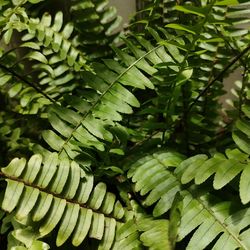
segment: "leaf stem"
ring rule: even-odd
[[[105,216],[106,217],[113,218],[117,220],[118,221],[123,221],[118,219],[117,219],[113,217],[113,216],[109,214],[105,214],[100,212],[96,209],[91,208],[89,205],[85,204],[82,203],[77,201],[78,200],[70,199],[65,197],[61,194],[55,193],[44,188],[38,186],[34,184],[34,186],[32,183],[28,183],[28,182],[22,179],[19,179],[19,178],[7,175],[0,171],[0,178],[8,179],[17,182],[22,183],[26,186],[31,187],[35,189],[37,189],[41,192],[48,193],[46,194],[51,194],[52,196],[57,198],[66,200],[67,203],[76,204],[77,204],[82,208],[90,209],[96,213],[100,214],[104,214]]]

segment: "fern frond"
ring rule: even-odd
[[[32,18],[26,19],[22,23],[21,29],[15,18],[11,24],[13,29],[17,29],[20,32],[26,33],[22,38],[22,42],[17,40],[18,46],[13,49],[16,54],[16,58],[9,59],[11,50],[2,55],[2,60],[6,61],[9,68],[9,75],[6,74],[6,68],[3,72],[2,81],[2,85],[6,87],[6,91],[10,93],[11,97],[19,97],[20,101],[19,112],[26,114],[36,114],[53,102],[53,98],[59,99],[63,93],[67,93],[72,91],[77,86],[76,82],[80,79],[79,71],[91,69],[86,62],[86,56],[79,50],[75,47],[72,40],[73,24],[71,23],[64,25],[62,12],[58,12],[53,21],[50,14],[46,13],[42,16],[41,20]],[[22,16],[25,16],[26,11],[22,11]],[[33,68],[31,72],[27,72],[29,68]],[[16,82],[16,78],[18,75],[17,80],[21,82]],[[28,65],[26,60],[30,60]],[[17,66],[21,69],[16,70]],[[27,82],[29,86],[27,89]],[[28,76],[22,76],[26,74]]]
[[[192,180],[194,180],[195,184],[200,185],[214,175],[213,187],[217,190],[222,188],[228,184],[237,176],[241,174],[239,189],[240,197],[243,204],[249,203],[250,199],[248,192],[248,183],[249,175],[248,177],[249,168],[249,164],[248,155],[241,152],[237,149],[233,150],[226,150],[226,157],[222,154],[216,154],[209,159],[206,155],[198,155],[190,158],[182,162],[180,166],[184,171],[181,180],[183,184],[189,183]]]
[[[83,70],[81,69],[87,68],[85,55],[75,47],[71,40],[69,40],[73,32],[74,28],[73,24],[69,23],[65,25],[63,23],[63,12],[58,12],[55,16],[53,22],[51,15],[46,12],[41,19],[30,19],[27,25],[28,33],[21,39],[26,42],[23,46],[30,47],[34,46],[34,42],[38,46],[43,46],[47,49],[45,54],[49,55],[53,52],[55,52],[49,63],[52,64],[56,62],[65,62],[76,71]]]
[[[238,248],[249,249],[249,243],[247,239],[249,222],[247,219],[249,212],[249,208],[241,209],[240,205],[234,210],[235,203],[231,202],[221,202],[211,195],[207,193],[207,189],[202,188],[192,185],[182,185],[188,183],[185,181],[189,176],[191,167],[201,178],[207,178],[206,174],[207,172],[203,169],[199,171],[194,167],[205,162],[207,157],[204,155],[198,155],[185,160],[180,164],[183,158],[179,154],[168,152],[158,152],[147,156],[136,161],[131,167],[128,172],[128,176],[135,184],[135,192],[139,192],[146,199],[141,203],[145,206],[149,206],[154,205],[153,216],[159,216],[168,211],[173,205],[173,201],[177,194],[181,197],[176,201],[181,212],[179,226],[177,230],[177,241],[181,241],[188,235],[193,233],[186,249],[205,249],[208,245],[213,247],[213,249],[234,249]],[[220,185],[227,167],[225,162],[220,162],[221,166],[221,171],[220,178],[215,178],[214,185]],[[245,166],[234,163],[230,165],[230,173],[236,174]],[[207,162],[211,170],[216,164],[216,162]],[[242,153],[233,152],[232,156],[240,158]],[[216,159],[221,161],[221,158]]]
[[[182,240],[186,236],[195,230],[186,248],[187,249],[205,249],[208,245],[216,249],[226,249],[231,250],[239,248],[245,250],[249,249],[249,242],[247,238],[249,237],[249,231],[247,228],[250,222],[246,219],[249,215],[249,208],[244,209],[231,213],[232,203],[228,202],[222,202],[214,203],[210,201],[214,198],[207,195],[197,195],[194,193],[185,192],[180,194],[184,195],[182,207],[183,205],[182,214],[178,235],[178,241]]]
[[[126,86],[141,89],[149,88],[153,89],[154,86],[150,79],[146,76],[142,69],[147,68],[153,68],[145,59],[151,59],[152,55],[157,55],[154,53],[164,53],[162,46],[152,47],[149,51],[145,51],[137,59],[118,49],[117,53],[125,59],[125,66],[114,60],[104,60],[105,65],[98,63],[92,64],[96,75],[86,71],[82,75],[89,87],[83,95],[84,99],[77,98],[73,101],[74,96],[69,96],[66,100],[71,107],[65,108],[57,106],[53,106],[51,112],[50,120],[53,127],[60,135],[59,137],[54,131],[47,131],[43,133],[43,137],[52,148],[60,153],[64,152],[72,158],[76,156],[79,151],[79,147],[94,147],[101,151],[105,150],[103,140],[110,142],[112,141],[112,135],[109,131],[109,127],[114,127],[118,121],[122,120],[121,114],[132,114],[132,107],[138,107],[139,103],[136,98]],[[161,58],[157,56],[161,63]],[[136,50],[136,46],[132,47]],[[79,113],[75,112],[76,109]]]
[[[169,236],[168,229],[169,231],[169,224],[168,220],[162,219],[155,219],[145,213],[145,212],[135,201],[131,200],[130,205],[131,203],[132,210],[127,213],[126,217],[126,222],[123,224],[118,224],[115,241],[112,249],[116,250],[121,249],[128,249],[126,250],[135,249],[143,249],[146,247],[152,250],[171,249],[170,245]]]
[[[250,94],[248,88],[248,86],[245,87],[247,87],[247,91],[245,99],[243,103],[242,104],[241,110],[242,114],[240,119],[237,120],[235,125],[235,129],[232,136],[234,141],[241,150],[249,155],[250,155],[250,108]],[[249,77],[249,75],[247,78],[248,81]]]
[[[180,61],[162,64],[158,66],[161,75],[164,79],[165,84],[157,83],[157,99],[153,97],[151,102],[147,101],[147,107],[140,113],[150,115],[154,114],[155,124],[151,121],[150,124],[153,130],[157,129],[165,131],[163,134],[166,138],[166,143],[169,137],[180,147],[184,147],[183,152],[189,153],[195,150],[203,151],[208,144],[220,147],[225,146],[220,144],[221,140],[217,140],[218,132],[222,130],[226,133],[225,124],[221,121],[219,112],[213,110],[221,110],[221,105],[217,99],[224,94],[222,79],[227,77],[227,71],[221,74],[231,58],[241,53],[235,51],[234,47],[230,48],[224,39],[232,39],[236,41],[242,40],[245,41],[247,36],[244,29],[241,29],[243,33],[238,32],[235,37],[231,36],[231,32],[223,32],[223,38],[218,34],[218,30],[226,29],[229,25],[234,29],[241,30],[238,28],[234,27],[236,20],[232,21],[227,15],[233,10],[227,6],[215,6],[193,2],[183,5],[176,5],[175,10],[179,12],[180,19],[176,27],[172,25],[173,30],[167,29],[168,30],[159,29],[158,35],[155,30],[148,28],[149,32],[155,37],[158,37],[157,41],[162,44],[175,45],[180,51]],[[207,87],[214,79],[217,74],[221,76],[211,86]],[[245,47],[246,43],[238,43],[240,52]],[[174,59],[179,58],[170,50]],[[173,39],[172,35],[174,32],[178,37]],[[162,114],[165,124],[165,128],[162,124],[162,118]],[[177,68],[177,72],[173,72],[175,64]],[[197,50],[197,54],[193,54],[193,49]],[[237,67],[239,63],[234,63],[233,67]],[[202,28],[198,28],[200,23],[203,23]],[[202,61],[202,66],[197,62]],[[160,118],[156,119],[158,113]],[[199,144],[202,140],[203,145]],[[168,143],[168,146],[174,146]],[[160,35],[162,32],[164,36]],[[145,115],[143,119],[145,122]]]
[[[153,211],[153,215],[157,217],[163,214],[169,210],[173,202],[175,196],[181,189],[179,180],[177,178],[168,168],[174,167],[178,166],[183,159],[182,155],[175,153],[167,152],[169,153],[155,153],[151,155],[145,157],[139,160],[135,163],[130,166],[128,173],[128,178],[131,178],[135,184],[134,188],[136,192],[140,192],[141,197],[146,195],[144,202],[143,200],[143,205],[150,206],[156,203]]]
[[[118,28],[120,27],[121,21],[121,17],[117,15],[115,7],[111,6],[108,6],[109,1],[103,0],[88,0],[83,2],[78,0],[73,0],[70,7],[70,12],[73,18],[74,25],[76,30],[77,37],[76,39],[79,49],[84,52],[87,53],[88,57],[94,59],[102,57],[106,57],[112,54],[112,51],[109,46],[116,43],[120,33]]]
[[[116,200],[115,195],[107,191],[106,183],[98,183],[94,188],[93,176],[85,173],[76,162],[70,161],[66,159],[59,159],[56,153],[52,153],[44,160],[41,155],[33,155],[28,162],[23,158],[19,159],[13,159],[7,167],[1,169],[1,176],[5,178],[8,183],[2,204],[2,209],[9,213],[14,211],[15,219],[18,221],[28,220],[27,225],[32,222],[39,229],[38,234],[40,238],[48,234],[60,223],[59,229],[56,242],[59,247],[72,235],[72,244],[76,246],[80,245],[88,233],[90,238],[94,238],[101,241],[100,250],[104,243],[106,249],[110,249],[115,235],[116,221],[122,219],[124,215],[124,210],[120,202]]]
[[[175,4],[176,6],[176,1],[172,0],[155,0],[157,1],[149,0],[144,0],[142,1],[138,1],[138,8],[136,13],[132,20],[130,22],[130,29],[136,32],[141,32],[142,31],[147,27],[163,27],[165,24],[175,22],[178,18],[176,14],[176,10],[174,8]]]

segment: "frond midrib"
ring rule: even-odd
[[[98,209],[94,209],[86,204],[81,203],[73,199],[70,199],[54,192],[50,191],[45,188],[40,187],[34,184],[32,184],[28,182],[17,177],[15,177],[8,175],[4,173],[0,170],[0,177],[11,180],[17,182],[22,183],[26,186],[36,189],[37,189],[41,192],[48,193],[46,194],[51,194],[53,197],[65,200],[66,202],[67,203],[79,205],[80,208],[84,208],[89,209],[98,214],[104,214],[106,218],[107,217],[112,218],[119,222],[123,222],[123,220],[122,219],[118,219],[112,216],[110,215],[112,214],[106,214],[101,212],[100,213]]]
[[[229,230],[229,227],[226,226],[225,223],[224,223],[218,218],[217,217],[214,212],[213,212],[209,206],[205,206],[207,205],[199,198],[195,198],[209,214],[217,221],[224,230],[226,232],[234,239],[241,248],[245,250],[249,250],[249,248],[248,248],[244,245],[242,241],[240,241],[238,237],[234,233],[232,230]],[[192,191],[189,190],[189,191],[193,198],[194,196],[192,195]]]
[[[81,120],[74,128],[71,132],[70,136],[66,139],[58,153],[59,155],[63,152],[64,148],[64,147],[70,140],[73,136],[73,133],[80,127],[82,123],[86,118],[94,109],[99,103],[102,99],[108,92],[119,80],[122,76],[123,76],[132,68],[139,62],[143,59],[148,55],[161,47],[163,47],[163,45],[159,45],[149,51],[139,58],[132,64],[128,67],[113,80],[113,81],[108,87],[99,97],[94,104],[92,104],[91,108],[85,113]]]

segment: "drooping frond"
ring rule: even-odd
[[[0,124],[0,166],[7,166],[0,169],[0,247],[15,250],[59,248],[66,249],[150,249],[155,250],[170,249],[216,249],[221,250],[250,249],[249,238],[249,176],[250,117],[249,98],[249,31],[241,26],[250,20],[244,17],[249,11],[245,0],[197,0],[193,1],[177,0],[142,0],[140,10],[121,38],[116,30],[119,20],[114,7],[108,7],[108,0],[61,0],[57,7],[58,0],[5,0],[0,2]],[[223,82],[227,83],[228,74],[238,68],[242,68],[242,80],[236,83],[234,110],[220,114],[220,99],[223,94]]]
[[[109,1],[105,0],[89,0],[85,1],[73,0],[70,7],[70,11],[74,24],[77,34],[77,39],[76,39],[79,49],[86,53],[90,58],[94,59],[102,57],[106,57],[113,53],[109,46],[115,43],[118,38],[119,34],[119,30],[121,22],[121,17],[116,14],[116,8],[112,6],[108,6]]]
[[[19,99],[20,105],[16,108],[17,112],[27,114],[35,114],[40,112],[52,102],[54,98],[59,99],[63,93],[67,93],[71,91],[76,87],[80,77],[78,71],[83,70],[90,69],[86,62],[86,56],[74,46],[72,39],[72,34],[74,27],[72,23],[64,25],[62,12],[58,12],[53,21],[50,14],[46,13],[40,18],[25,18],[27,12],[21,11],[19,19],[24,18],[21,23],[15,19],[10,21],[12,28],[22,33],[22,41],[17,40],[17,36],[9,38],[11,42],[15,41],[16,47],[8,51],[0,57],[1,78],[2,82],[1,85],[7,87],[4,91],[8,92],[11,98]]]
[[[72,158],[77,155],[81,147],[88,148],[93,147],[100,151],[105,151],[104,141],[111,142],[113,138],[109,128],[117,126],[118,122],[122,120],[121,114],[130,114],[133,112],[132,107],[139,107],[139,102],[132,92],[131,88],[139,89],[154,88],[152,81],[147,76],[149,73],[152,77],[157,70],[153,68],[154,64],[162,62],[169,57],[163,47],[164,46],[148,47],[144,51],[137,49],[132,43],[130,49],[136,54],[130,55],[124,51],[116,49],[116,52],[120,58],[120,61],[109,59],[104,60],[104,64],[97,63],[93,64],[95,74],[88,72],[83,72],[82,77],[87,88],[83,89],[81,98],[71,95],[65,97],[65,101],[69,105],[67,108],[54,105],[51,110],[49,118],[52,126],[60,135],[51,130],[42,133],[44,138],[52,148],[60,153],[64,151]]]
[[[248,193],[249,183],[249,171],[250,167],[249,156],[249,141],[250,135],[248,107],[249,97],[247,96],[242,108],[243,115],[236,122],[235,126],[235,130],[232,136],[235,142],[239,149],[226,150],[225,155],[220,153],[216,153],[213,157],[209,158],[205,155],[197,155],[192,157],[181,163],[180,167],[183,168],[183,174],[181,180],[183,184],[189,183],[192,179],[197,186],[208,180],[212,175],[214,179],[213,184],[214,189],[218,190],[221,189],[228,184],[240,174],[239,193],[241,200],[243,204],[247,204],[250,200],[249,191]]]
[[[56,153],[48,155],[45,159],[40,155],[33,155],[28,162],[23,158],[19,158],[13,159],[7,167],[1,169],[1,176],[4,176],[8,184],[5,193],[2,205],[3,210],[10,213],[14,211],[15,219],[27,225],[32,222],[38,229],[37,238],[42,237],[48,234],[60,223],[56,241],[58,246],[62,245],[71,235],[72,237],[72,244],[76,246],[80,245],[88,233],[88,237],[100,240],[100,244],[99,249],[110,249],[114,239],[117,220],[123,219],[124,214],[124,210],[120,202],[116,199],[115,195],[107,191],[107,186],[103,183],[99,183],[94,187],[93,176],[84,172],[76,162],[65,159],[59,159]]]
[[[58,12],[55,16],[53,21],[49,13],[44,14],[41,19],[30,19],[27,25],[28,33],[21,39],[26,42],[21,46],[26,47],[40,49],[40,45],[47,49],[46,51],[45,48],[43,54],[48,55],[53,53],[53,57],[50,58],[49,64],[52,64],[60,62],[66,62],[67,65],[77,71],[81,70],[87,67],[86,64],[86,57],[81,51],[76,48],[70,38],[74,30],[74,27],[72,23],[70,23],[63,25],[63,12]]]

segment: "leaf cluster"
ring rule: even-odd
[[[192,249],[250,249],[249,234],[250,137],[249,44],[249,2],[233,0],[200,0],[196,1],[148,0],[141,1],[137,12],[124,33],[117,30],[120,20],[114,7],[110,7],[107,0],[63,1],[57,7],[57,1],[33,0],[0,1],[0,226],[0,245],[9,250],[80,249],[120,250],[145,249],[159,250]],[[242,76],[232,88],[233,97],[228,101],[230,108],[225,109],[221,99],[225,93],[224,86],[228,84],[228,77],[235,69],[242,70]]]

